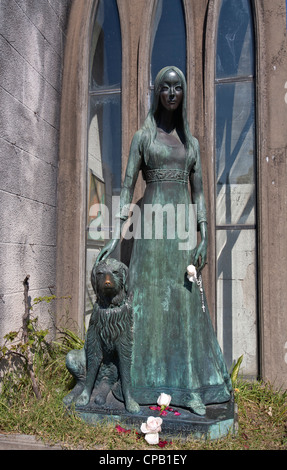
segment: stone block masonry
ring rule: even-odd
[[[0,238],[0,263],[1,269],[0,292],[0,342],[6,333],[19,328],[24,310],[23,299],[23,281],[26,275],[30,273],[30,290],[31,300],[41,295],[50,295],[55,292],[56,262],[56,215],[60,109],[62,80],[63,58],[67,23],[72,0],[0,0],[0,100],[1,104],[0,123],[0,213],[1,217]],[[49,316],[43,307],[40,307],[40,321],[47,327],[51,326]]]

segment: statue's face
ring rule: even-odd
[[[181,102],[183,97],[183,93],[182,84],[179,76],[174,71],[170,70],[164,76],[161,82],[160,87],[160,100],[162,105],[165,109],[169,111],[173,111],[177,109]]]

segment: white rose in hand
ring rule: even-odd
[[[187,268],[188,280],[191,282],[195,282],[197,279],[197,274],[196,269],[194,265],[189,265]]]

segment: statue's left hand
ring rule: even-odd
[[[202,270],[206,263],[207,257],[207,243],[206,239],[203,239],[198,246],[196,252],[194,259],[194,263],[193,261],[194,266],[197,266],[198,264],[197,270],[200,271]],[[201,263],[198,265],[199,261]]]
[[[207,259],[207,249],[208,241],[207,226],[206,222],[201,222],[200,225],[201,241],[198,246],[195,255],[193,262],[194,266],[196,266],[198,271],[200,272],[202,270],[206,263]],[[200,263],[199,265],[197,264]]]

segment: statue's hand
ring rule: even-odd
[[[202,270],[206,263],[207,257],[207,240],[205,239],[203,239],[198,246],[196,252],[194,259],[194,266],[197,266],[198,263],[200,263],[197,268],[199,272]]]
[[[97,264],[107,258],[115,249],[119,241],[118,239],[111,239],[104,247],[100,252],[96,260],[96,264]]]

